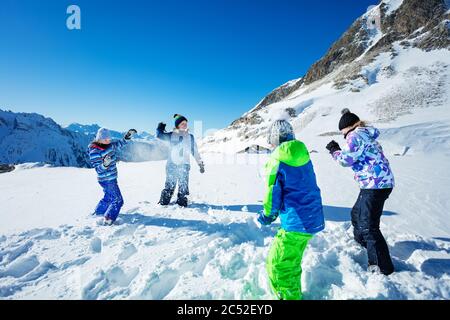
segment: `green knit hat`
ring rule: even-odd
[[[175,128],[179,128],[178,127],[181,123],[181,122],[185,121],[189,121],[184,116],[177,114],[174,115],[175,123]]]

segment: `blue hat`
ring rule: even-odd
[[[177,127],[179,126],[181,122],[185,121],[189,121],[184,116],[177,114],[174,115],[175,123],[175,128],[179,128]]]

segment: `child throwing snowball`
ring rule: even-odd
[[[385,202],[394,188],[394,177],[389,162],[385,156],[381,146],[376,140],[380,133],[378,129],[365,125],[356,114],[352,113],[347,109],[343,109],[339,125],[339,129],[343,134],[347,144],[342,150],[337,142],[333,140],[326,146],[335,161],[345,167],[352,167],[355,179],[359,183],[360,191],[358,198],[351,212],[351,217],[354,233],[354,240],[367,249],[368,259],[368,271],[388,275],[394,272],[394,268],[386,242],[380,230],[380,220]]]
[[[281,300],[301,300],[303,297],[301,288],[302,258],[308,243],[316,233],[324,229],[325,225],[320,190],[317,185],[315,174],[309,154],[304,143],[295,139],[292,126],[286,120],[279,120],[274,122],[269,130],[268,143],[275,148],[266,164],[267,176],[267,190],[264,202],[264,211],[259,216],[258,221],[263,225],[270,225],[279,215],[281,222],[281,227],[276,235],[269,252],[266,265],[271,287],[277,298]]]
[[[122,140],[111,142],[111,135],[108,129],[104,128],[100,128],[97,133],[95,140],[89,145],[89,156],[92,167],[96,169],[99,184],[103,188],[104,196],[98,204],[93,215],[100,215],[104,216],[104,225],[112,225],[118,216],[123,203],[123,199],[118,185],[117,178],[118,176],[116,164],[117,160],[116,153],[117,150],[125,145],[127,141],[131,139],[132,135],[136,133],[136,130],[130,129],[126,134]]]

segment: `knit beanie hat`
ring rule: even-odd
[[[284,120],[276,120],[271,126],[269,130],[268,138],[268,142],[269,144],[277,146],[287,141],[290,141],[295,139],[295,135],[293,129],[291,125],[288,121]]]
[[[102,140],[111,139],[111,135],[109,130],[106,128],[100,128],[97,132],[95,140],[97,141]]]
[[[350,127],[354,125],[361,120],[360,119],[356,114],[349,112],[351,111],[347,108],[346,108],[341,111],[342,116],[339,122],[339,130],[341,130],[345,128]]]
[[[177,114],[174,115],[175,122],[174,125],[175,123],[175,128],[179,128],[177,127],[179,126],[181,122],[185,121],[189,121],[184,116]]]

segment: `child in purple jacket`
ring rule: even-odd
[[[342,150],[338,143],[333,140],[325,147],[331,152],[332,158],[345,167],[351,167],[354,172],[354,176],[361,189],[357,200],[351,212],[351,217],[355,240],[367,249],[369,268],[369,272],[380,272],[386,275],[393,273],[394,269],[387,244],[380,230],[380,220],[385,202],[391,193],[395,185],[394,178],[389,162],[385,156],[381,146],[376,140],[380,133],[378,129],[365,125],[358,116],[344,108],[339,124],[339,129],[348,143]]]

